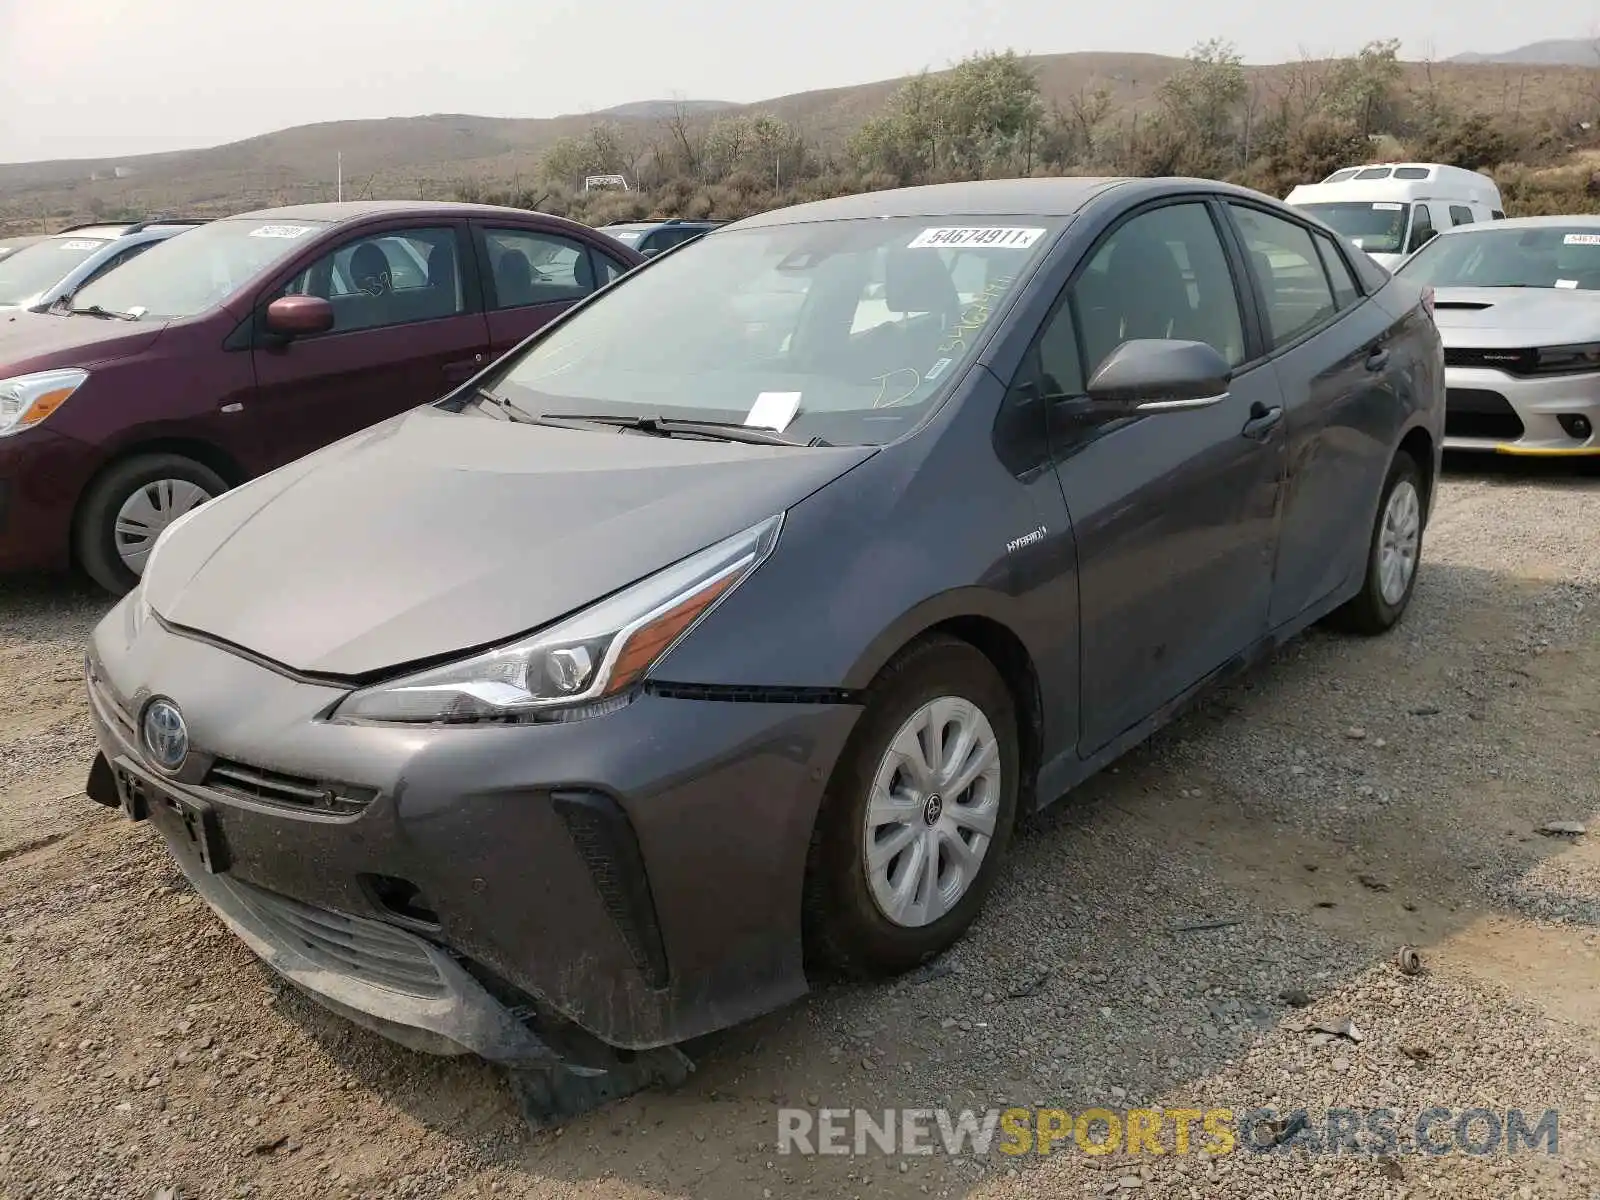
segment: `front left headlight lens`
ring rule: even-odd
[[[694,626],[762,563],[774,548],[783,522],[780,513],[627,587],[551,627],[509,645],[351,693],[331,713],[332,720],[430,724],[521,721],[564,721],[598,715],[622,706],[645,676]]]
[[[73,394],[88,377],[88,372],[77,367],[42,372],[0,380],[0,437],[12,434],[41,423]]]

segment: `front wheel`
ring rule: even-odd
[[[113,595],[124,595],[136,585],[157,538],[169,524],[228,489],[219,474],[195,460],[177,454],[151,454],[133,457],[114,465],[91,486],[78,514],[76,538],[78,560],[91,579]]]
[[[1400,620],[1413,595],[1421,554],[1424,518],[1422,473],[1411,455],[1403,452],[1397,455],[1386,478],[1369,547],[1369,556],[1360,592],[1332,615],[1332,624],[1349,631],[1370,636],[1384,633]]]
[[[906,970],[949,948],[974,921],[991,887],[1009,842],[1017,806],[1019,757],[1015,710],[1006,684],[990,661],[969,643],[939,636],[920,642],[888,667],[868,691],[866,712],[833,774],[820,811],[808,864],[804,915],[808,956],[814,964],[852,976],[890,975]]]

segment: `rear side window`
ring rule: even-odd
[[[1253,275],[1266,303],[1271,347],[1280,348],[1333,317],[1337,307],[1327,274],[1307,228],[1256,209],[1228,203],[1243,236]]]
[[[1427,179],[1429,175],[1428,169],[1420,167],[1402,167],[1394,169],[1393,178],[1418,180]]]
[[[1353,177],[1358,180],[1384,179],[1390,177],[1391,169],[1387,167],[1363,169]]]
[[[1451,205],[1449,209],[1452,225],[1457,226],[1474,222],[1474,216],[1469,206]]]
[[[1323,182],[1328,183],[1337,182],[1349,179],[1356,174],[1356,169],[1345,169],[1336,172],[1327,177]]]
[[[1361,294],[1345,260],[1332,239],[1317,233],[1314,237],[1317,250],[1328,276],[1336,305],[1341,311],[1352,306],[1361,299]]]
[[[573,240],[543,231],[488,228],[484,230],[484,241],[488,253],[493,295],[492,308],[501,309],[580,299],[598,287],[587,247]]]

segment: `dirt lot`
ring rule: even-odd
[[[89,744],[78,676],[80,643],[103,603],[66,585],[26,584],[0,591],[0,1197],[276,1197],[972,1197],[977,1199],[1133,1193],[1172,1196],[1600,1196],[1600,828],[1583,837],[1541,836],[1543,822],[1596,820],[1600,719],[1600,477],[1517,465],[1454,470],[1428,537],[1419,595],[1402,628],[1374,642],[1315,633],[1054,809],[1024,834],[983,921],[940,970],[878,988],[832,991],[697,1049],[700,1070],[679,1093],[636,1097],[551,1134],[528,1134],[501,1079],[480,1063],[424,1059],[341,1024],[274,982],[219,926],[165,861],[154,835],[78,798]],[[1560,1109],[1559,1153],[1334,1158],[1315,1154],[1091,1157],[1066,1145],[1047,1157],[783,1157],[774,1152],[778,1107],[1006,1106],[1092,1107],[1394,1107],[1402,1130],[1426,1107]],[[1365,1038],[1321,1040],[1301,1026],[1351,1017]],[[1399,945],[1420,949],[1426,971],[1408,976],[1393,961]]]

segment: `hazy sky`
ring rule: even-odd
[[[1409,57],[1503,50],[1548,37],[1589,36],[1600,24],[1600,9],[1590,0],[1545,0],[1525,5],[1493,0],[1320,0],[1119,0],[1113,3],[1063,3],[1059,0],[823,0],[770,4],[754,0],[607,0],[110,0],[0,0],[0,161],[122,155],[216,144],[297,124],[340,119],[446,113],[545,117],[672,95],[742,101],[879,79],[950,63],[975,51],[1013,49],[1026,53],[1102,50],[1178,53],[1213,35],[1234,41],[1249,62],[1349,51],[1371,38],[1399,36]]]

